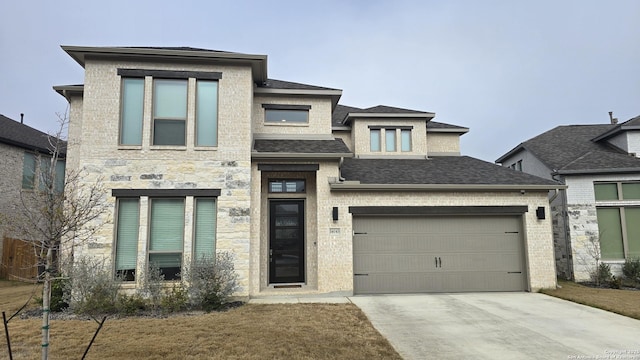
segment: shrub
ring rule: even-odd
[[[165,291],[162,297],[161,301],[162,311],[166,313],[171,313],[186,310],[189,304],[188,290],[182,282],[173,285],[170,289]]]
[[[164,280],[164,276],[162,272],[157,263],[154,262],[149,264],[149,266],[143,277],[142,292],[145,297],[149,299],[152,310],[157,311],[160,307],[163,295]]]
[[[188,269],[186,276],[189,286],[188,285],[189,298],[193,306],[204,310],[208,312],[214,310],[218,309],[228,302],[231,296],[239,287],[238,276],[234,269],[233,256],[230,252],[218,252],[215,257],[205,256],[196,259]]]
[[[594,282],[599,286],[605,284],[609,284],[612,279],[612,275],[611,270],[609,265],[605,263],[600,263],[596,270],[595,274],[593,274]]]
[[[136,293],[132,295],[120,294],[117,296],[116,307],[118,313],[124,315],[135,315],[141,313],[147,309],[147,302],[141,295]]]
[[[71,288],[69,292],[70,296],[70,308],[75,312],[81,314],[95,315],[99,314],[112,313],[116,312],[116,301],[119,285],[114,279],[109,266],[105,266],[104,261],[91,257],[85,256],[74,259],[74,264],[70,271],[70,279],[69,284]]]
[[[61,312],[69,307],[68,301],[70,297],[70,280],[63,278],[57,278],[52,281],[51,286],[50,310],[54,312]]]
[[[635,258],[631,259],[626,259],[622,267],[622,272],[624,277],[635,282],[640,282],[640,258]]]

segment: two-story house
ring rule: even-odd
[[[51,146],[53,142],[47,134],[24,124],[22,121],[16,121],[0,114],[0,266],[0,278],[12,278],[31,279],[37,276],[37,267],[33,249],[28,243],[21,241],[25,239],[25,234],[18,232],[14,226],[10,226],[9,220],[23,221],[18,216],[32,206],[38,206],[31,195],[43,186],[42,170],[46,170],[50,163]],[[64,181],[65,160],[59,160],[56,166],[56,185],[61,188]],[[59,149],[64,158],[64,149]]]
[[[222,250],[233,252],[242,287],[237,295],[247,297],[299,294],[342,294],[470,291],[524,291],[556,286],[548,191],[563,187],[556,182],[504,168],[460,154],[459,138],[467,128],[432,121],[434,113],[381,106],[364,109],[340,105],[341,90],[267,78],[267,56],[187,48],[86,47],[62,46],[65,51],[85,69],[84,85],[54,87],[71,102],[68,166],[85,171],[87,182],[100,178],[109,190],[104,199],[111,204],[114,224],[104,226],[93,241],[76,249],[80,253],[112,259],[114,272],[126,276],[125,288],[136,288],[150,261],[159,264],[167,279],[173,279],[196,256]]]
[[[620,124],[611,116],[611,124],[559,126],[522,143],[499,158],[496,162],[530,174],[560,181],[568,187],[552,199],[555,249],[558,275],[583,282],[589,279],[597,264],[596,260],[601,260],[610,265],[613,272],[619,274],[621,265],[626,258],[640,258],[640,160],[637,156],[640,152],[640,116]]]

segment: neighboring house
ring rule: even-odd
[[[617,119],[611,119],[612,124],[559,126],[524,142],[495,161],[503,165],[517,168],[524,172],[559,181],[569,186],[557,196],[553,195],[552,201],[556,258],[558,275],[579,281],[588,280],[596,265],[596,257],[610,264],[614,273],[620,273],[620,267],[626,258],[640,257],[640,161],[635,154],[640,154],[640,116],[621,124],[617,124]]]
[[[24,192],[36,191],[41,187],[40,175],[40,167],[49,165],[45,158],[50,154],[49,135],[0,114],[0,255],[0,277],[14,277],[21,278],[34,277],[37,273],[32,249],[15,240],[23,236],[12,232],[7,223],[7,219],[24,211],[24,202],[28,203],[30,197],[20,196]],[[59,172],[58,179],[64,179],[64,161],[60,161],[56,168]]]
[[[339,105],[341,90],[267,78],[267,56],[187,48],[62,47],[85,71],[85,84],[53,87],[71,103],[69,135],[68,167],[85,171],[87,182],[101,177],[109,191],[104,198],[112,205],[114,224],[103,227],[93,242],[79,246],[76,253],[112,259],[114,272],[126,278],[125,288],[138,288],[150,261],[159,264],[167,279],[178,279],[180,270],[195,257],[222,250],[233,252],[242,288],[237,295],[247,297],[299,294],[336,294],[487,291],[531,291],[556,284],[547,192],[562,187],[559,183],[504,168],[460,154],[459,136],[467,132],[467,128],[432,121],[434,113],[380,106],[364,109]]]

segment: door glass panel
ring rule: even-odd
[[[292,201],[275,201],[271,203],[271,217],[270,222],[271,226],[270,239],[270,283],[304,282],[304,240],[303,233],[304,213],[303,215],[304,202],[299,200]]]

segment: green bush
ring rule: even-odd
[[[193,307],[202,309],[208,312],[213,310],[217,310],[227,303],[232,295],[239,287],[238,276],[234,269],[233,256],[230,252],[218,252],[215,257],[208,257],[204,256],[196,259],[187,270],[185,278],[188,279],[188,291],[190,301]]]
[[[68,308],[69,306],[68,300],[70,296],[69,292],[70,290],[69,279],[59,278],[55,278],[51,283],[50,310],[54,312],[60,312]]]
[[[182,282],[173,285],[170,289],[165,291],[162,297],[161,302],[162,311],[165,313],[171,313],[186,310],[189,304],[188,291],[184,284]]]
[[[116,313],[116,301],[119,285],[113,278],[111,267],[106,265],[102,260],[93,257],[85,256],[74,259],[73,266],[70,271],[70,307],[75,313],[92,315],[112,313]]]
[[[145,311],[148,307],[147,302],[141,295],[136,293],[132,295],[122,294],[118,294],[116,302],[116,308],[118,313],[124,315],[135,315]]]
[[[600,263],[594,275],[594,280],[596,284],[598,286],[610,283],[612,279],[612,275],[611,270],[609,265],[605,263]]]
[[[622,267],[622,272],[625,278],[631,280],[635,282],[640,282],[640,258],[634,258],[632,259],[626,259]]]

